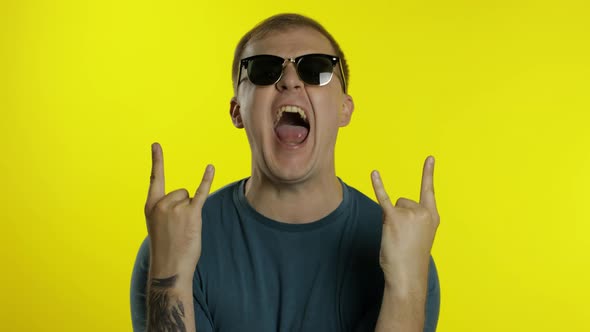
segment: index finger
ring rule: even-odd
[[[426,158],[424,165],[421,185],[420,200],[420,204],[424,206],[429,210],[435,212],[437,211],[435,198],[434,193],[433,177],[434,169],[434,156],[430,156]]]
[[[384,214],[390,214],[394,211],[394,207],[385,189],[380,175],[378,171],[374,170],[371,174],[372,183],[375,194],[378,201],[383,210]]]
[[[214,176],[215,170],[213,166],[209,164],[206,168],[201,182],[195,193],[195,197],[191,200],[191,204],[196,208],[200,209],[203,205],[209,194],[211,186]]]
[[[165,196],[165,181],[164,177],[163,154],[162,149],[159,143],[152,143],[152,166],[150,180],[150,186],[148,191],[148,195],[146,203],[146,209],[147,211],[151,210],[156,203],[163,197]]]

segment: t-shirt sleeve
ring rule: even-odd
[[[146,302],[147,286],[147,279],[149,268],[149,241],[147,237],[141,245],[139,249],[132,273],[130,295],[131,315],[133,330],[135,332],[145,332],[147,329],[147,306]],[[196,297],[193,293],[194,300],[195,319],[198,332],[212,332],[213,328],[210,317],[207,313],[207,309],[201,295]],[[200,291],[195,292],[200,295]]]
[[[431,256],[430,260],[427,295],[425,309],[425,322],[423,332],[436,332],[440,308],[440,288],[437,270],[433,259]],[[377,320],[379,316],[381,303],[379,303],[367,311],[364,317],[357,326],[354,332],[361,332],[374,331]]]
[[[132,324],[134,332],[141,332],[146,331],[146,325],[147,307],[146,303],[147,285],[147,276],[149,269],[149,243],[147,237],[142,243],[139,249],[133,269],[132,273],[130,294],[131,314]]]
[[[431,256],[429,270],[428,286],[428,290],[426,302],[425,315],[425,319],[424,332],[435,332],[437,326],[440,309],[440,287],[438,275],[437,271],[436,266],[432,257]]]

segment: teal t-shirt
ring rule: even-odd
[[[382,224],[382,211],[379,205],[355,189],[343,183],[343,200],[336,210],[320,220],[305,224],[287,224],[266,218],[251,207],[244,195],[245,180],[241,180],[219,190],[210,196],[203,207],[202,253],[193,278],[193,290],[196,325],[199,332],[228,331],[373,331],[379,314],[384,285],[383,274],[379,265],[379,258]],[[149,242],[146,238],[141,246],[134,267],[131,285],[131,311],[134,331],[145,331],[146,319],[146,284],[149,265]],[[438,276],[434,263],[431,259],[424,331],[435,331],[438,319],[440,296]]]

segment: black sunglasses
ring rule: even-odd
[[[340,61],[339,57],[323,54],[310,54],[304,55],[294,58],[289,58],[285,59],[279,56],[262,54],[264,55],[257,55],[242,59],[238,74],[238,86],[240,83],[242,68],[246,68],[248,78],[253,84],[263,86],[272,85],[276,83],[281,79],[284,69],[289,62],[293,62],[299,77],[305,84],[323,86],[329,83],[333,76],[334,68]],[[346,85],[344,73],[340,63],[340,71],[343,90],[346,92]]]

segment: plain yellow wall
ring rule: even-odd
[[[265,17],[280,12],[299,12],[316,18],[332,32],[346,52],[351,68],[350,91],[357,105],[350,127],[342,129],[337,147],[338,176],[372,197],[369,172],[379,168],[391,195],[417,198],[423,159],[430,153],[437,157],[435,185],[442,220],[433,251],[439,269],[442,291],[439,331],[588,331],[590,307],[589,117],[590,107],[590,4],[586,1],[342,1],[150,1],[4,0],[0,2],[0,282],[1,286],[0,331],[130,331],[129,294],[130,274],[138,246],[146,234],[143,210],[150,170],[150,143],[160,141],[164,148],[168,191],[184,186],[193,192],[207,162],[217,167],[214,189],[249,174],[249,150],[244,132],[232,127],[228,113],[231,94],[230,68],[234,46],[244,32]]]

